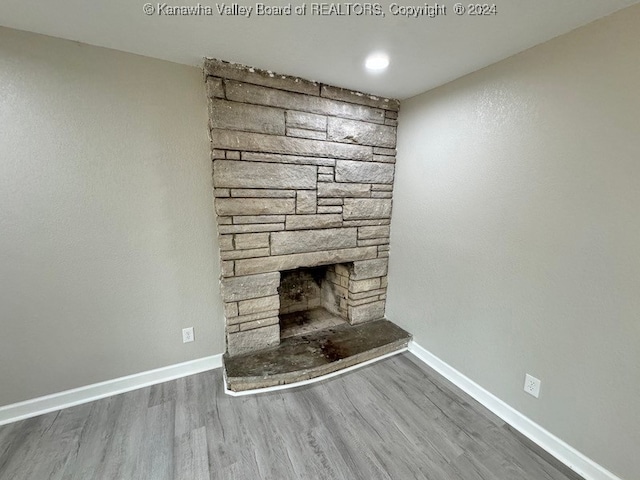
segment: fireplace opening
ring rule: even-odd
[[[336,264],[330,265],[282,271],[278,292],[280,300],[280,309],[279,314],[281,339],[299,335],[306,334],[346,323],[348,316],[347,304],[350,264]]]

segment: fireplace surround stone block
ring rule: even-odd
[[[295,254],[274,256],[239,260],[235,262],[235,269],[236,275],[250,275],[258,273],[288,270],[308,266],[323,265],[375,258],[377,257],[378,252],[375,246],[361,247]]]
[[[232,215],[291,214],[295,213],[295,199],[284,199],[270,198],[266,199],[240,198],[217,198],[215,204],[217,213],[222,216],[227,215]]]
[[[285,110],[268,107],[228,101],[216,98],[212,98],[209,102],[209,114],[212,127],[220,129],[234,129],[241,128],[246,131],[278,135],[285,135]]]
[[[371,185],[362,183],[321,183],[317,185],[318,191],[318,197],[335,197],[343,199],[348,198],[357,197],[370,198]]]
[[[344,202],[343,216],[345,220],[354,219],[366,219],[389,218],[391,214],[391,210],[392,206],[391,199],[383,199],[347,198]]]
[[[221,289],[222,297],[225,302],[233,302],[277,294],[277,290],[280,280],[280,274],[277,270],[276,272],[264,273],[253,275],[240,276],[229,278],[224,278],[221,282]]]
[[[356,324],[379,319],[384,316],[385,301],[379,300],[374,302],[362,305],[354,306],[349,306],[349,317],[352,323]]]
[[[305,230],[325,228],[338,227],[342,227],[342,215],[338,214],[318,214],[314,215],[290,215],[286,216],[286,221],[285,225],[287,230]]]
[[[212,142],[222,149],[296,155],[329,158],[354,159],[369,161],[373,160],[372,147],[342,143],[262,134],[240,131],[213,129],[211,132]]]
[[[306,189],[315,191],[317,182],[317,167],[306,165],[286,165],[275,163],[267,163],[230,160],[214,160],[214,187],[272,189]]]
[[[290,110],[286,112],[286,123],[288,127],[310,130],[325,132],[326,134],[327,122],[327,116],[308,113],[298,112]]]
[[[272,311],[273,310],[278,310],[280,305],[278,295],[271,295],[271,296],[249,299],[238,302],[238,307],[239,315],[245,315],[255,313]]]
[[[252,351],[262,350],[279,344],[279,337],[280,331],[278,324],[271,325],[255,328],[251,330],[228,333],[227,344],[227,352],[231,355],[237,355]],[[274,317],[271,321],[277,322],[278,317]]]
[[[293,110],[348,119],[358,120],[380,124],[384,124],[384,110],[356,104],[349,102],[344,102],[326,98],[307,95],[279,89],[267,88],[246,82],[242,83],[230,80],[225,80],[226,99],[230,100]]]
[[[286,131],[286,135],[291,137],[304,138],[316,140],[326,140],[326,132],[322,131],[310,130],[301,129],[297,128],[289,128],[287,127]]]
[[[260,320],[269,318],[278,317],[279,309],[265,311],[242,315],[238,315],[233,317],[228,317],[228,326],[238,326],[241,324],[246,324],[254,322]]]
[[[336,182],[352,182],[364,184],[365,183],[385,183],[392,184],[394,179],[394,164],[386,163],[377,163],[373,162],[364,164],[361,162],[344,160],[340,160],[336,162],[335,172]]]
[[[208,98],[224,98],[225,94],[224,93],[224,88],[222,78],[208,77],[206,83],[206,90]]]
[[[358,239],[388,238],[390,235],[390,225],[384,225],[382,226],[363,226],[358,229]]]
[[[332,229],[303,230],[276,232],[271,235],[271,251],[272,255],[278,255],[299,253],[328,250],[336,250],[346,248],[352,248],[357,246],[357,228],[334,228]]]
[[[266,232],[259,233],[241,234],[235,235],[235,243],[234,245],[236,249],[244,250],[245,249],[253,249],[265,247],[269,247],[270,234]]]
[[[396,144],[396,128],[391,126],[379,125],[360,121],[343,119],[336,117],[329,117],[327,127],[327,139],[333,141],[343,142],[364,145],[369,145],[388,148],[395,148]]]
[[[354,262],[353,267],[352,279],[356,280],[365,279],[376,277],[384,277],[387,275],[388,265],[388,258],[377,258],[375,259]]]
[[[309,165],[326,166],[330,167],[335,165],[335,159],[329,158],[317,158],[308,156],[275,154],[260,152],[251,152],[247,151],[242,153],[242,159],[246,161],[251,161],[268,162],[288,164],[298,164]]]

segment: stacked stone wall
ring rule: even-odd
[[[228,354],[233,355],[269,347],[279,343],[279,271],[330,264],[350,264],[349,272],[343,272],[344,266],[337,267],[342,280],[345,298],[338,308],[347,314],[349,323],[357,323],[383,318],[386,295],[390,226],[396,148],[396,132],[399,102],[207,58],[205,67],[212,149],[214,193],[222,264],[222,292],[225,308]]]

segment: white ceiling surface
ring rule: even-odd
[[[496,0],[497,15],[484,17],[458,16],[452,12],[453,1],[439,2],[447,7],[447,15],[434,18],[404,18],[390,15],[388,7],[391,2],[382,3],[385,17],[357,16],[301,16],[241,17],[219,16],[215,2],[200,0],[200,4],[212,6],[216,14],[212,16],[146,16],[141,9],[146,0],[0,0],[0,25],[40,33],[189,65],[201,65],[203,57],[208,56],[389,97],[404,99],[438,86],[625,7],[636,3],[640,0]],[[376,49],[389,53],[391,63],[385,74],[369,75],[362,66],[366,55]],[[168,5],[198,5],[194,0],[170,0]],[[279,0],[261,0],[266,5],[285,5],[290,2]],[[397,1],[401,5],[425,5],[419,1]],[[240,5],[255,6],[255,2],[239,1]]]

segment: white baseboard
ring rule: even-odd
[[[587,480],[622,480],[536,423],[495,396],[454,368],[413,341],[409,345],[409,351],[419,359],[464,391],[488,409],[514,428]]]
[[[211,356],[164,367],[106,381],[85,386],[24,401],[0,407],[0,425],[6,424],[103,398],[114,395],[168,381],[217,368],[222,367],[222,354]]]

